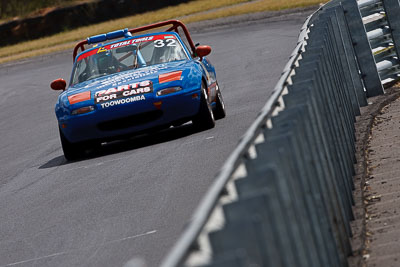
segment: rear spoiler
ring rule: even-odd
[[[85,45],[87,45],[108,40],[125,37],[129,37],[134,33],[142,32],[161,27],[170,26],[166,31],[174,31],[179,33],[178,27],[180,27],[184,33],[190,47],[192,51],[192,55],[195,55],[195,46],[192,40],[189,32],[187,28],[181,21],[177,20],[169,20],[160,22],[140,27],[137,28],[120,30],[90,37],[85,40],[79,42],[76,45],[73,52],[73,60],[75,61],[78,51],[83,52],[85,49]]]

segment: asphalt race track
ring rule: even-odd
[[[234,24],[192,34],[194,41],[213,46],[213,51],[210,58],[216,68],[218,78],[227,107],[227,118],[219,121],[214,129],[195,133],[189,124],[151,136],[135,138],[106,145],[98,152],[81,161],[69,163],[64,159],[59,139],[54,108],[58,93],[50,89],[49,84],[53,79],[61,77],[69,79],[72,63],[72,53],[66,52],[17,63],[0,66],[0,150],[0,266],[56,266],[60,267],[81,266],[122,266],[132,258],[143,258],[149,266],[157,266],[177,239],[198,203],[227,157],[268,98],[288,58],[296,43],[298,32],[308,13],[272,19],[263,19],[247,25]]]

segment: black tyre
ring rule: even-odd
[[[82,143],[72,143],[67,140],[60,129],[59,130],[61,143],[65,158],[70,161],[75,160],[83,156],[85,152],[85,145],[84,147]]]
[[[194,125],[199,129],[201,130],[205,130],[213,128],[215,125],[215,120],[214,116],[209,100],[204,84],[205,83],[202,83],[201,94],[200,106],[199,111],[195,118],[193,120]]]
[[[215,106],[214,112],[214,116],[216,120],[218,120],[224,118],[225,118],[226,114],[224,101],[222,95],[222,94],[218,85],[217,84],[216,108]]]

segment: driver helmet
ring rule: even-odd
[[[111,51],[105,51],[107,52],[102,52],[98,54],[96,54],[95,58],[95,62],[97,66],[99,73],[112,73],[112,72],[115,67],[113,63],[114,63],[113,57]]]

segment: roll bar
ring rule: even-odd
[[[132,34],[145,31],[170,25],[170,27],[165,31],[174,31],[178,33],[179,33],[178,29],[180,26],[185,35],[189,45],[192,51],[192,55],[195,55],[195,46],[192,40],[189,32],[187,28],[181,21],[177,20],[169,20],[161,22],[160,22],[136,28],[130,29],[127,31]],[[85,45],[89,44],[88,40],[93,37],[88,38],[88,39],[81,41],[77,43],[73,51],[73,60],[74,62],[79,50],[80,49],[82,53],[85,49]],[[105,34],[105,36],[116,36],[112,34],[116,32],[113,32]],[[118,36],[114,38],[111,39],[115,39],[118,38],[123,36]],[[124,31],[126,30],[122,30],[120,31]]]

